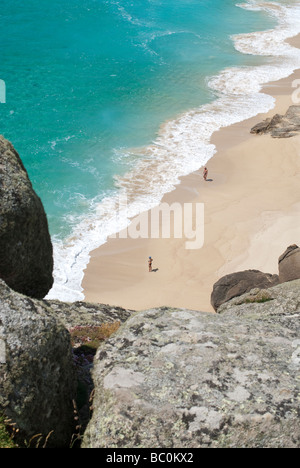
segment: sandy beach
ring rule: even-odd
[[[204,223],[204,246],[197,250],[186,250],[186,239],[126,239],[112,238],[104,245],[92,252],[90,262],[86,270],[82,285],[86,301],[104,303],[139,310],[162,306],[179,307],[202,311],[213,311],[210,298],[214,283],[224,275],[248,269],[257,269],[267,273],[278,273],[278,258],[289,245],[300,242],[300,146],[300,136],[284,139],[275,139],[268,135],[253,135],[249,132],[255,124],[278,113],[284,114],[293,103],[292,94],[295,90],[292,86],[293,81],[300,78],[299,70],[288,78],[266,85],[262,91],[276,97],[276,107],[268,113],[222,129],[213,135],[212,142],[218,151],[207,165],[211,181],[205,182],[202,177],[202,169],[182,179],[174,191],[165,195],[162,203],[203,203],[205,212]],[[152,255],[154,272],[148,273],[148,258]],[[300,47],[300,36],[289,41],[295,46]]]

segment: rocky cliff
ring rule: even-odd
[[[73,304],[30,299],[13,291],[0,280],[0,410],[16,424],[24,441],[37,434],[43,434],[43,441],[51,433],[47,446],[69,446],[75,428],[74,409],[78,379],[71,350],[69,329],[76,326],[92,325],[118,321],[123,324],[115,334],[98,348],[93,367],[93,377],[95,389],[92,418],[84,434],[82,448],[120,448],[275,447],[296,447],[300,446],[299,398],[300,338],[299,334],[300,296],[300,280],[265,289],[255,289],[222,305],[216,314],[164,307],[135,313],[110,306],[82,303]]]
[[[51,434],[48,446],[60,447],[69,444],[74,430],[74,409],[72,401],[76,398],[76,379],[69,334],[63,324],[48,307],[38,301],[21,295],[11,290],[4,282],[0,280],[0,412],[13,423],[18,431],[18,436],[23,443],[40,433],[44,443],[47,436]]]
[[[218,314],[166,308],[150,310],[136,314],[126,322],[116,335],[98,350],[93,374],[96,387],[93,417],[84,436],[83,447],[150,447],[179,447],[184,448],[195,447],[298,447],[300,442],[299,407],[299,378],[300,356],[299,318],[300,312],[300,280],[263,291],[255,290],[222,306]]]
[[[81,421],[75,423],[74,412],[78,410],[76,406],[80,367],[76,366],[69,331],[72,327],[91,326],[117,322],[123,323],[132,313],[124,309],[80,302],[72,304],[55,301],[36,300],[17,293],[0,280],[0,412],[13,423],[18,430],[18,443],[23,444],[39,433],[44,443],[48,435],[47,447],[69,447],[73,436],[76,432],[76,427]]]
[[[9,142],[0,136],[0,261],[0,276],[11,288],[28,296],[38,298],[44,298],[53,285],[53,262],[52,247],[46,215],[41,201],[34,191],[25,168],[18,154]]]

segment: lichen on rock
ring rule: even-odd
[[[131,448],[146,447],[150,448],[257,447],[298,447],[300,440],[299,415],[299,346],[300,281],[268,289],[269,301],[246,301],[259,293],[249,293],[222,306],[219,314],[206,313],[168,308],[154,309],[134,314],[105,345],[98,350],[93,375],[96,389],[93,416],[85,433],[83,447],[88,448],[107,447]]]

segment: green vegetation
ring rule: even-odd
[[[71,337],[72,348],[78,348],[85,353],[89,350],[90,352],[95,353],[97,349],[103,341],[109,338],[113,333],[117,331],[120,326],[120,322],[106,323],[99,326],[77,326],[69,330]]]
[[[76,448],[80,445],[83,433],[90,419],[92,412],[92,404],[94,388],[94,384],[91,373],[91,370],[96,352],[100,345],[120,328],[120,321],[105,323],[98,326],[90,325],[72,327],[69,331],[71,338],[71,345],[73,349],[73,357],[77,375],[77,395],[75,403],[74,401],[76,428],[77,433],[73,437],[71,444],[71,448]]]
[[[8,431],[6,426],[4,417],[0,415],[0,448],[16,448],[16,446],[13,441],[11,436]]]

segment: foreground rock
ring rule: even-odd
[[[268,299],[250,294],[226,304],[221,315],[166,308],[151,310],[136,314],[123,325],[117,334],[98,350],[93,376],[96,387],[93,417],[85,433],[83,448],[109,447],[132,448],[253,447],[298,447],[300,442],[299,407],[299,385],[300,347],[299,327],[300,301],[300,281],[265,290],[269,293]]]
[[[0,279],[0,415],[3,411],[19,431],[18,443],[22,444],[38,434],[42,435],[42,446],[50,433],[47,447],[69,447],[75,431],[74,409],[79,410],[80,422],[84,426],[87,416],[87,403],[83,402],[80,408],[73,403],[78,400],[77,390],[80,382],[88,387],[93,384],[89,380],[89,369],[79,364],[71,348],[69,329],[85,327],[87,335],[89,327],[96,327],[105,324],[123,323],[133,312],[124,309],[81,302],[71,304],[58,301],[35,300],[24,296],[12,290]]]
[[[56,300],[44,300],[43,303],[55,313],[56,317],[60,319],[68,330],[75,326],[79,327],[98,326],[105,324],[118,322],[123,323],[132,315],[133,311],[130,310],[103,304],[96,304],[85,302],[68,303]]]
[[[263,273],[257,270],[246,270],[246,271],[230,274],[223,277],[214,285],[211,297],[211,303],[216,312],[222,304],[232,299],[232,298],[240,296],[250,291],[254,288],[263,288],[261,289],[272,287],[280,283],[278,275],[274,275]]]
[[[82,434],[90,418],[90,397],[94,389],[94,384],[91,374],[92,364],[97,347],[109,336],[117,330],[122,322],[123,323],[132,315],[133,311],[102,304],[95,304],[84,302],[68,303],[52,300],[50,301],[43,301],[64,324],[70,333],[74,355],[78,385],[77,410]]]
[[[30,299],[13,291],[0,280],[0,410],[15,424],[19,431],[19,438],[21,442],[28,441],[34,436],[41,433],[44,444],[47,436],[51,433],[47,445],[56,447],[69,446],[74,427],[74,412],[73,400],[76,396],[76,379],[69,334],[61,322],[57,320],[53,312],[40,301]]]
[[[268,119],[258,124],[251,129],[251,134],[270,134],[274,138],[289,138],[298,135],[300,131],[300,106],[293,105],[289,107],[288,112],[284,115],[276,114],[272,119]]]
[[[9,142],[0,136],[0,267],[0,277],[13,289],[30,297],[41,298],[45,297],[51,288],[53,283],[52,271],[53,265],[52,246],[49,233],[46,215],[41,201],[34,191],[25,169],[17,153]]]
[[[279,261],[279,277],[280,283],[288,282],[293,280],[300,279],[300,249],[297,245],[293,245],[288,247],[286,251],[280,256]]]

